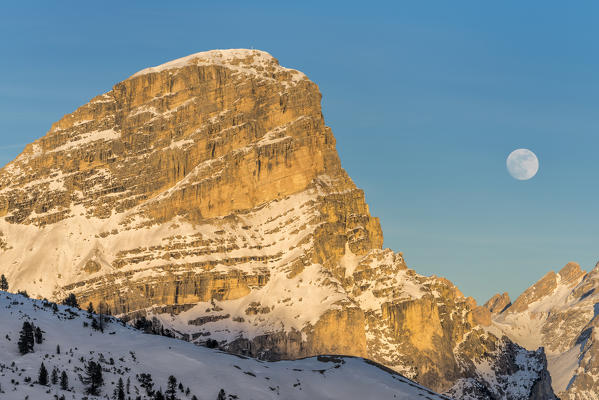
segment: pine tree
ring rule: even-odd
[[[99,329],[103,334],[104,330],[104,321],[106,320],[105,315],[106,314],[110,315],[110,309],[108,305],[105,301],[102,300],[99,304],[98,307],[97,313],[98,315],[98,319]]]
[[[102,374],[102,369],[100,364],[93,361],[89,361],[86,366],[84,371],[85,375],[83,376],[80,375],[80,379],[83,384],[88,386],[86,389],[86,393],[92,395],[98,395],[100,391],[100,387],[103,386],[104,382]]]
[[[105,318],[105,314],[110,315],[111,313],[110,308],[106,302],[102,300],[99,304],[98,307],[100,331],[103,332],[104,326],[104,321],[109,319]]]
[[[126,386],[126,393],[129,394],[130,394],[130,379],[131,378],[127,377]]]
[[[218,400],[226,400],[226,394],[224,390],[224,389],[221,388],[218,394],[217,399]]]
[[[199,400],[196,395],[193,395],[191,399],[192,400]]]
[[[4,274],[3,273],[0,277],[0,290],[7,291],[8,291],[9,287],[8,282]]]
[[[21,330],[18,343],[19,352],[23,355],[33,351],[34,347],[34,338],[33,327],[29,322],[25,321]]]
[[[42,362],[39,370],[38,377],[38,383],[41,385],[47,385],[48,383],[48,372],[43,362]]]
[[[40,345],[43,341],[43,334],[40,328],[36,326],[34,334],[35,338],[35,342]]]
[[[154,396],[154,400],[165,400],[165,398],[161,391],[162,390],[158,390],[155,394]]]
[[[72,293],[64,300],[63,301],[63,305],[70,306],[70,307],[79,308],[79,305],[75,295]]]
[[[148,330],[148,326],[151,326],[151,322],[147,320],[143,315],[142,317],[136,320],[134,325],[136,329],[142,330],[147,332]]]
[[[68,376],[66,372],[64,371],[62,371],[60,381],[60,386],[62,390],[68,390],[69,388]]]
[[[58,369],[55,367],[54,367],[51,374],[51,382],[54,386],[55,385],[57,384],[59,379],[58,374]]]
[[[179,400],[176,396],[177,390],[177,380],[172,374],[168,379],[167,389],[165,393],[166,400]]]
[[[120,377],[116,387],[115,389],[114,398],[117,400],[125,400],[125,396],[124,385],[122,378]]]
[[[94,306],[93,308],[93,304],[91,301],[88,306],[87,311],[89,315],[90,316],[95,313]]]
[[[99,329],[103,334],[104,330],[104,319],[102,314],[100,313],[98,320],[99,322]]]
[[[154,393],[153,388],[153,384],[151,375],[147,373],[142,373],[138,375],[137,374],[137,378],[140,383],[140,386],[145,389],[148,396],[152,396]]]
[[[56,354],[60,354],[61,352],[60,345],[57,344],[56,350]]]

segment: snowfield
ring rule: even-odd
[[[150,399],[135,376],[146,372],[151,375],[156,389],[166,390],[168,376],[173,374],[189,393],[178,391],[178,399],[191,399],[193,395],[202,400],[216,400],[219,390],[224,389],[228,399],[362,399],[448,399],[429,390],[398,374],[365,359],[341,356],[322,356],[292,361],[267,362],[233,355],[167,337],[145,334],[113,318],[107,324],[103,333],[91,328],[91,318],[86,311],[60,306],[54,311],[52,304],[0,291],[0,400],[30,400],[59,398],[64,395],[65,399],[112,398],[119,377],[130,381],[129,392],[124,398]],[[99,397],[86,395],[84,386],[77,376],[83,373],[84,364],[91,360],[102,364],[104,383]],[[43,330],[44,342],[35,345],[33,354],[20,355],[17,344],[24,320],[30,322]],[[50,375],[54,368],[67,373],[69,380],[69,391],[62,391],[59,384],[40,385],[36,383],[42,360]]]

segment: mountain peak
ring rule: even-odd
[[[575,262],[568,262],[558,273],[561,279],[561,283],[568,284],[577,283],[579,278],[586,274],[586,271],[582,270],[579,264]]]
[[[586,272],[580,268],[579,264],[575,262],[568,262],[557,274],[553,271],[550,271],[534,284],[524,291],[514,302],[509,308],[507,312],[522,312],[526,310],[531,303],[536,302],[554,293],[557,288],[571,288],[580,282],[580,279],[585,276]]]
[[[538,281],[526,290],[517,298],[507,312],[520,312],[525,311],[528,307],[528,305],[552,293],[557,286],[558,282],[557,275],[554,271],[551,271],[546,274]]]
[[[378,219],[370,215],[363,191],[358,189],[341,166],[332,131],[324,122],[319,87],[299,72],[281,67],[270,54],[254,50],[218,50],[190,55],[137,73],[55,123],[49,133],[35,142],[0,172],[0,265],[12,288],[59,301],[72,292],[82,304],[107,304],[113,314],[129,320],[144,317],[199,345],[209,338],[230,352],[274,360],[324,354],[346,354],[369,357],[439,391],[476,389],[472,385],[497,394],[516,390],[528,394],[545,367],[536,355],[483,331],[477,324],[490,325],[490,311],[477,307],[446,279],[422,276],[408,269],[401,254],[382,249],[383,239]],[[506,371],[531,371],[525,378],[505,375]],[[491,376],[481,365],[494,367]]]
[[[493,296],[485,303],[483,307],[487,308],[491,313],[501,313],[511,305],[511,300],[508,293],[504,291],[503,295],[498,293]]]
[[[266,77],[274,72],[290,72],[295,80],[299,80],[305,78],[304,74],[296,70],[286,68],[281,66],[276,58],[264,51],[252,49],[220,49],[195,53],[184,57],[169,61],[157,66],[146,68],[132,75],[129,80],[143,75],[163,72],[195,65],[212,65],[223,66],[248,73],[264,75]]]

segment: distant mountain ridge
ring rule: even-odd
[[[525,291],[509,306],[501,311],[495,308],[491,330],[497,334],[505,334],[517,343],[529,349],[535,349],[542,346],[546,350],[554,390],[561,399],[596,399],[599,392],[599,347],[594,343],[598,340],[599,312],[599,263],[589,272],[583,271],[578,263],[570,262],[557,273],[551,271]]]
[[[502,336],[487,332],[491,311],[466,297],[447,279],[421,276],[408,268],[401,253],[382,248],[383,238],[378,218],[371,216],[364,196],[342,168],[335,147],[335,139],[322,114],[318,87],[299,71],[283,68],[273,56],[261,51],[237,49],[204,52],[140,71],[54,124],[51,130],[0,171],[0,266],[14,289],[23,289],[36,296],[60,299],[73,291],[82,304],[105,302],[113,314],[132,319],[142,316],[197,344],[216,339],[223,350],[271,360],[305,357],[321,354],[345,354],[370,358],[432,389],[465,399],[546,399],[552,397],[543,351],[526,351]]]

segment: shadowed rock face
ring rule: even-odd
[[[483,330],[489,315],[444,278],[424,277],[407,268],[402,254],[382,249],[383,237],[378,219],[371,216],[363,194],[341,168],[332,131],[324,124],[318,87],[299,72],[284,68],[269,54],[253,50],[228,50],[200,53],[135,74],[54,124],[48,134],[31,144],[0,172],[1,251],[0,265],[14,289],[24,289],[34,295],[58,299],[73,291],[82,304],[105,302],[112,312],[129,319],[143,315],[199,345],[210,337],[230,351],[270,359],[294,358],[326,353],[367,356],[437,390],[484,387],[491,393],[502,393],[517,386],[528,393],[542,376],[543,367],[530,354]],[[516,382],[506,374],[499,359],[513,357],[511,367],[537,371]]]

